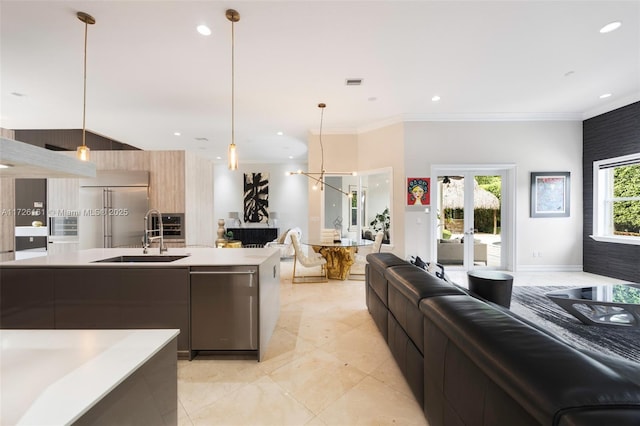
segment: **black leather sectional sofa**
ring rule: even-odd
[[[500,426],[554,425],[563,426],[621,426],[640,425],[640,364],[575,349],[498,305],[480,299],[453,283],[439,278],[389,253],[367,254],[366,285],[366,298],[368,309],[389,347],[431,426],[491,425]]]

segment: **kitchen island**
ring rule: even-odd
[[[174,248],[160,255],[156,249],[144,254],[140,248],[113,248],[109,249],[92,249],[43,257],[0,263],[0,328],[5,329],[135,329],[168,328],[179,329],[178,344],[178,357],[191,359],[200,350],[214,353],[251,355],[261,360],[275,327],[280,311],[279,285],[280,275],[279,250],[269,248],[244,249]]]
[[[1,424],[5,425],[134,424],[177,425],[177,363],[175,355],[178,330],[1,330],[0,373],[2,380],[0,399]]]

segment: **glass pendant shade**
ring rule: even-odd
[[[237,170],[238,166],[238,160],[235,143],[232,142],[229,146],[228,151],[228,166],[229,170]]]
[[[85,161],[89,161],[90,159],[90,149],[86,145],[82,145],[77,147],[76,156],[78,160]]]

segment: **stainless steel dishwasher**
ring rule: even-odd
[[[258,299],[256,267],[228,266],[230,267],[191,267],[190,275],[191,295],[191,351],[252,351],[258,349]]]

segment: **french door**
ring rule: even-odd
[[[437,214],[432,215],[435,239],[434,246],[437,262],[444,265],[446,269],[458,269],[469,270],[482,268],[505,270],[513,269],[513,212],[514,200],[513,183],[515,171],[512,167],[498,166],[448,166],[446,167],[434,167],[432,179],[437,209]]]

